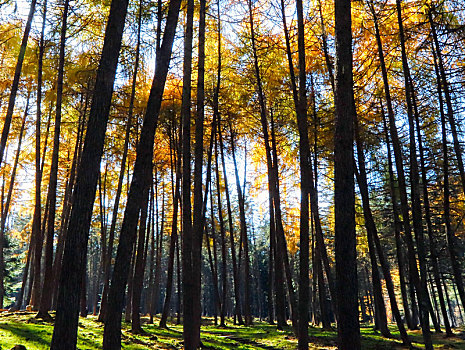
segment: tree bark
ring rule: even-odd
[[[239,204],[240,224],[240,235],[244,251],[244,311],[245,325],[249,327],[252,323],[252,317],[250,311],[250,263],[248,243],[246,215],[245,212],[245,201],[241,187],[237,165],[235,152],[235,148],[234,133],[232,128],[232,124],[230,124],[231,138],[230,140],[234,166],[235,174],[236,189],[237,191]]]
[[[32,0],[31,3],[28,16],[19,51],[12,84],[10,92],[7,110],[3,127],[2,132],[0,143],[0,167],[2,163],[10,128],[13,115],[14,111],[15,101],[17,94],[21,75],[22,65],[23,63],[32,22],[35,11],[36,4],[37,0]]]
[[[335,102],[335,108],[334,165],[335,187],[334,199],[335,211],[335,246],[336,268],[336,297],[338,317],[338,343],[339,349],[360,349],[360,331],[358,315],[358,297],[355,220],[355,204],[353,154],[353,124],[355,112],[353,108],[352,44],[351,13],[351,5],[350,0],[335,0],[335,35],[336,57]]]
[[[172,46],[180,8],[180,0],[171,0],[170,2],[163,40],[160,52],[156,59],[155,76],[150,93],[140,137],[136,153],[136,159],[121,230],[120,237],[111,286],[109,290],[107,310],[105,317],[105,324],[103,349],[114,349],[121,347],[121,315],[124,299],[124,291],[127,281],[128,272],[133,243],[136,237],[137,220],[145,189],[150,186],[150,178],[153,153],[154,139],[162,97],[172,51]]]
[[[429,298],[427,286],[426,255],[424,244],[424,235],[422,221],[422,213],[420,195],[418,166],[417,162],[413,115],[413,107],[412,101],[414,94],[412,87],[409,81],[410,73],[405,46],[405,41],[400,0],[396,0],[397,15],[399,28],[399,35],[401,47],[405,93],[409,126],[410,166],[411,199],[412,203],[412,218],[417,248],[420,273],[418,280],[416,276],[414,277],[415,281],[415,286],[419,302],[421,326],[426,350],[433,349],[430,331],[428,310]]]
[[[184,346],[186,350],[191,350],[195,349],[200,345],[197,335],[197,325],[195,314],[195,306],[198,300],[193,299],[197,297],[194,275],[196,267],[193,266],[193,248],[194,242],[192,220],[191,197],[191,134],[190,130],[191,124],[191,98],[192,76],[193,27],[194,13],[194,0],[187,0],[187,7],[184,40],[183,79],[181,112],[182,128],[183,135],[182,142],[182,189],[181,193],[182,205],[182,222],[183,228],[182,251],[182,271],[183,293],[183,332]]]
[[[223,172],[228,216],[228,220],[229,232],[231,251],[231,255],[233,266],[234,287],[235,303],[235,314],[237,317],[239,325],[245,324],[242,318],[241,306],[240,289],[240,276],[236,253],[235,244],[235,238],[234,229],[231,206],[229,191],[228,179],[226,169],[225,159],[224,154],[224,148],[222,135],[221,122],[221,117],[218,113],[218,134],[219,140],[218,140],[221,156],[222,168]]]
[[[397,304],[394,287],[390,270],[384,251],[381,245],[376,226],[371,210],[369,199],[369,191],[368,187],[365,163],[365,157],[363,149],[363,145],[360,136],[358,120],[356,119],[354,124],[355,130],[355,135],[357,146],[357,156],[360,173],[356,173],[359,186],[362,198],[362,202],[369,245],[369,249],[373,251],[373,253],[370,252],[370,260],[374,260],[374,268],[378,269],[376,261],[375,246],[386,282],[386,286],[390,300],[391,309],[395,319],[402,340],[405,345],[410,346],[411,342],[405,329],[399,309]],[[386,324],[382,325],[387,329],[381,329],[384,336],[391,337],[392,336]],[[382,302],[384,307],[384,299],[379,300]],[[375,279],[375,277],[373,273],[373,283]],[[376,302],[376,293],[375,295],[375,304]]]
[[[167,286],[166,287],[165,298],[162,314],[159,326],[162,328],[167,328],[167,319],[169,314],[172,292],[175,251],[177,239],[177,228],[179,195],[181,175],[181,159],[179,155],[173,160],[173,153],[175,153],[176,146],[175,137],[173,136],[170,143],[171,145],[170,152],[171,168],[175,168],[176,178],[174,183],[173,180],[173,170],[171,170],[172,184],[173,208],[173,216],[171,227],[170,247],[168,259]]]
[[[222,264],[222,295],[221,304],[222,306],[220,316],[220,327],[225,327],[226,305],[227,288],[227,284],[226,253],[226,238],[224,226],[224,222],[222,210],[221,188],[220,185],[220,175],[218,161],[218,152],[217,139],[215,136],[215,165],[216,175],[217,191],[218,205],[217,209],[219,218],[220,232],[221,242]]]
[[[61,273],[57,306],[57,312],[51,346],[51,350],[72,349],[76,347],[79,303],[79,295],[82,275],[85,268],[88,236],[99,171],[110,107],[123,30],[128,4],[128,0],[113,0],[111,5],[100,63],[98,68],[85,143],[77,176],[73,202],[63,259],[62,270],[66,273]]]
[[[112,214],[112,220],[110,225],[108,246],[104,268],[104,284],[100,309],[98,319],[99,322],[104,322],[108,298],[108,292],[110,284],[111,270],[111,261],[113,254],[114,239],[121,195],[129,147],[130,135],[132,124],[137,77],[139,66],[140,55],[141,25],[142,0],[139,4],[138,25],[136,51],[133,75],[132,78],[131,93],[129,105],[128,116],[125,132],[125,138],[118,182],[113,209]]]
[[[205,222],[203,211],[202,177],[203,159],[204,108],[205,100],[205,32],[206,0],[200,0],[198,39],[198,65],[197,88],[197,106],[195,121],[194,172],[193,214],[192,253],[192,257],[193,303],[193,315],[194,319],[193,332],[196,344],[200,344],[201,308],[201,285],[202,245]]]
[[[432,16],[432,11],[431,8],[428,12],[429,21],[432,30],[433,40],[435,45],[436,65],[441,77],[440,83],[445,95],[447,108],[447,117],[451,130],[458,168],[460,173],[463,190],[465,194],[465,172],[463,164],[462,153],[461,147],[458,139],[451,96],[444,65],[435,25]],[[460,263],[458,258],[456,238],[451,228],[450,213],[445,213],[444,216],[448,246],[454,278],[463,308],[465,307],[465,290]],[[446,164],[445,159],[443,167],[444,171],[444,204],[445,208],[447,199],[448,204],[448,210],[450,210],[450,203],[449,198],[446,199],[446,192],[447,190],[447,198],[450,194],[449,189],[446,189],[446,173],[448,177],[448,171],[446,172]],[[443,156],[446,156],[447,152],[447,145],[443,139]]]
[[[5,236],[6,222],[11,202],[19,159],[25,126],[26,119],[28,114],[30,93],[29,92],[27,99],[24,115],[22,122],[18,139],[18,144],[16,154],[13,165],[7,197],[5,203],[3,203],[3,197],[2,200],[2,207],[0,229],[0,309],[3,309],[3,300],[5,295],[4,280],[5,263],[4,258],[4,248]]]
[[[63,88],[65,57],[65,52],[67,25],[69,6],[69,0],[65,0],[63,9],[61,33],[60,40],[59,65],[58,65],[57,88],[56,113],[55,119],[54,136],[51,165],[49,179],[49,187],[48,191],[49,209],[47,220],[47,227],[45,253],[44,281],[42,286],[39,310],[37,317],[46,318],[51,307],[53,279],[53,246],[55,227],[56,197],[58,178],[58,166],[59,158],[60,136],[62,110]]]

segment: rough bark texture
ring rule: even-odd
[[[335,104],[336,122],[335,120],[334,153],[335,191],[334,197],[335,211],[335,245],[336,267],[336,298],[338,314],[338,343],[339,349],[349,349],[353,350],[360,349],[360,330],[358,316],[358,297],[357,274],[355,222],[355,203],[353,157],[353,121],[354,117],[353,100],[352,51],[351,8],[350,0],[335,0],[335,33],[336,55]]]
[[[154,139],[167,74],[171,55],[173,42],[179,14],[180,0],[171,0],[162,44],[159,54],[156,59],[155,77],[151,89],[139,141],[137,148],[137,154],[122,225],[112,281],[109,291],[107,313],[105,317],[105,324],[103,349],[114,349],[121,347],[121,312],[123,308],[125,286],[126,286],[133,244],[136,238],[138,214],[142,203],[145,189],[150,186],[150,178],[153,153]]]
[[[63,259],[62,271],[60,279],[56,318],[51,346],[51,350],[68,349],[76,348],[78,321],[79,298],[82,274],[85,269],[88,236],[100,165],[111,101],[123,30],[128,4],[128,0],[113,0],[111,6],[105,35],[104,44],[96,79],[90,113],[88,130],[86,135],[82,157],[77,176],[73,204]]]

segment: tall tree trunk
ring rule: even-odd
[[[128,4],[128,0],[112,0],[100,63],[97,73],[85,142],[77,177],[72,208],[63,259],[62,272],[60,279],[56,318],[51,346],[51,350],[72,349],[76,347],[79,303],[79,295],[82,275],[85,268],[88,236],[99,171],[110,107],[114,80],[118,61],[119,53]]]
[[[143,285],[145,265],[144,257],[146,232],[147,228],[147,217],[149,200],[149,190],[152,186],[150,183],[150,187],[145,190],[144,197],[140,211],[139,228],[137,243],[135,264],[134,268],[133,283],[131,294],[131,306],[132,324],[131,331],[134,333],[143,333],[140,320],[140,306],[142,289]],[[151,179],[153,179],[153,175],[151,174]]]
[[[396,0],[397,15],[399,28],[399,35],[401,47],[405,92],[407,107],[407,111],[409,126],[410,173],[412,212],[412,217],[413,225],[417,247],[420,275],[415,285],[419,302],[421,326],[426,350],[433,349],[430,332],[428,310],[429,299],[427,287],[426,253],[424,245],[424,235],[422,221],[422,213],[419,184],[419,177],[416,150],[414,127],[412,98],[414,93],[411,85],[409,81],[410,73],[405,46],[405,41],[400,0]]]
[[[297,303],[292,278],[292,273],[290,268],[290,264],[287,251],[287,245],[282,222],[282,216],[280,200],[279,183],[278,160],[274,121],[273,117],[273,113],[270,113],[272,154],[273,160],[273,167],[271,168],[274,186],[273,191],[273,200],[275,212],[275,225],[276,229],[275,233],[276,243],[275,247],[279,250],[284,268],[288,294],[290,303],[290,314],[294,332],[297,336],[298,330],[298,318]]]
[[[158,238],[158,242],[156,254],[155,274],[154,279],[154,284],[151,297],[151,304],[153,308],[152,313],[155,313],[158,305],[160,288],[161,270],[162,272],[161,260],[163,252],[163,236],[164,232],[165,212],[165,204],[164,193],[163,191],[162,198],[161,225],[157,236]]]
[[[226,300],[227,292],[227,278],[226,245],[226,241],[222,208],[221,190],[220,183],[220,176],[218,160],[218,151],[217,140],[215,137],[215,167],[216,175],[217,191],[218,205],[217,209],[219,218],[220,232],[221,241],[222,263],[222,295],[221,304],[222,306],[220,316],[220,327],[225,327]]]
[[[336,268],[336,297],[338,317],[338,343],[339,349],[360,349],[360,331],[358,315],[358,299],[356,245],[355,218],[355,204],[353,154],[353,122],[355,112],[353,108],[352,44],[351,13],[351,5],[350,0],[335,0],[335,35],[336,57],[335,102],[335,107],[334,166],[335,188],[334,200],[335,210],[335,246]]]
[[[236,187],[238,196],[239,203],[240,225],[240,235],[244,251],[244,311],[245,325],[248,326],[252,324],[252,317],[250,311],[250,263],[248,243],[247,228],[246,216],[245,209],[245,201],[241,187],[237,165],[235,152],[235,148],[234,133],[232,128],[232,124],[230,124],[231,138],[230,140],[234,166]]]
[[[11,87],[8,104],[7,111],[4,122],[0,143],[0,166],[1,166],[10,128],[13,115],[14,111],[15,101],[18,91],[22,67],[26,50],[30,31],[33,18],[35,12],[36,0],[32,0],[31,3],[27,20],[23,35],[15,69],[13,80]]]
[[[463,164],[462,153],[461,147],[457,136],[456,123],[454,117],[454,113],[448,80],[445,71],[444,64],[436,30],[432,15],[432,11],[431,8],[428,12],[429,21],[432,30],[433,40],[435,45],[436,65],[441,77],[440,83],[445,95],[447,108],[447,116],[453,138],[454,150],[455,150],[457,163],[460,174],[464,194],[465,192],[465,172]],[[465,289],[457,249],[457,244],[455,235],[451,229],[450,216],[449,212],[444,214],[444,219],[446,223],[446,230],[448,247],[454,278],[463,308],[465,308]],[[445,157],[447,151],[447,144],[443,145],[443,152]],[[444,180],[444,197],[446,197],[446,178]],[[446,169],[446,164],[444,159],[444,172]],[[447,189],[447,195],[449,198],[449,189]],[[444,177],[446,177],[446,173],[445,171]],[[450,204],[447,205],[450,209]],[[446,198],[444,200],[446,203]]]
[[[132,79],[130,102],[129,103],[128,117],[126,125],[124,145],[118,182],[113,209],[112,214],[112,220],[110,225],[108,246],[104,268],[104,287],[103,287],[101,304],[98,319],[99,322],[104,322],[108,298],[108,292],[110,284],[111,270],[111,261],[113,253],[113,247],[119,208],[121,194],[129,147],[130,135],[132,124],[137,77],[139,67],[140,53],[141,27],[141,22],[142,18],[141,14],[142,8],[142,1],[140,1],[139,6],[138,21],[137,42],[136,47],[134,69]]]
[[[239,325],[244,324],[242,317],[241,310],[240,285],[240,278],[239,269],[237,261],[236,251],[235,246],[234,229],[231,206],[227,173],[226,168],[224,153],[224,148],[222,135],[221,122],[221,117],[218,113],[218,126],[219,146],[221,154],[221,159],[223,171],[226,198],[228,217],[229,234],[230,240],[231,251],[231,255],[233,266],[234,287],[235,303],[235,314],[237,317]]]
[[[387,155],[388,161],[389,185],[393,209],[394,221],[394,227],[396,246],[396,252],[400,283],[401,293],[406,321],[409,329],[415,329],[410,312],[408,301],[407,288],[405,278],[404,256],[401,238],[400,235],[402,225],[400,220],[395,187],[392,160],[391,149],[388,130],[385,116],[383,110],[383,121],[384,131],[388,153]]]
[[[192,221],[191,198],[191,134],[190,130],[191,124],[191,98],[192,76],[193,29],[194,11],[194,0],[187,0],[187,7],[184,40],[183,79],[181,112],[182,128],[183,135],[182,142],[182,189],[181,193],[182,203],[182,222],[183,228],[182,251],[182,271],[183,293],[183,330],[184,346],[186,350],[191,350],[195,349],[200,345],[197,336],[197,324],[195,314],[195,304],[199,301],[194,299],[197,295],[195,285],[194,276],[196,267],[193,266],[193,232]]]
[[[419,150],[423,196],[425,217],[427,225],[427,230],[429,242],[430,259],[433,270],[434,280],[437,289],[441,310],[446,331],[446,335],[451,336],[452,332],[447,314],[442,288],[440,281],[438,260],[438,256],[433,229],[428,189],[428,183],[423,144],[420,129],[420,117],[416,99],[414,95],[412,95],[412,99],[414,110],[414,115],[416,127],[416,133]],[[436,332],[441,332],[439,321],[439,317],[432,317],[432,319]],[[442,97],[440,86],[438,83],[438,94],[440,101],[440,110],[442,114],[444,114]],[[413,90],[413,82],[410,76],[410,83]],[[436,299],[434,296],[433,299],[436,303]]]
[[[144,123],[141,131],[140,140],[137,146],[137,153],[132,180],[130,185],[126,207],[123,220],[115,263],[112,281],[109,291],[105,323],[103,349],[110,349],[121,347],[121,312],[123,308],[125,286],[126,286],[132,247],[136,237],[137,221],[142,202],[145,189],[150,186],[150,178],[153,153],[154,139],[162,97],[172,51],[172,46],[180,8],[180,0],[171,0],[170,2],[163,40],[160,52],[156,59],[155,76],[151,89],[144,119]]]
[[[200,344],[201,308],[201,273],[202,257],[201,259],[203,235],[205,223],[203,212],[202,174],[203,158],[204,110],[205,96],[205,30],[206,0],[200,0],[199,18],[198,59],[197,100],[197,107],[195,121],[195,134],[194,165],[193,222],[192,245],[192,269],[193,291],[192,297],[194,302],[193,307],[193,315],[194,319],[193,332],[196,344]]]
[[[372,268],[378,269],[376,261],[375,246],[386,282],[386,286],[390,300],[391,310],[393,314],[403,342],[406,345],[410,346],[411,342],[405,329],[397,303],[394,287],[390,270],[384,251],[381,245],[376,226],[372,213],[369,201],[369,192],[367,179],[363,146],[360,136],[358,120],[355,119],[354,124],[357,149],[357,156],[360,173],[358,173],[356,168],[357,181],[361,192],[365,223],[368,238],[369,248],[373,253],[370,252],[370,260],[374,260],[374,266]],[[381,325],[387,329],[380,328],[384,336],[390,337],[392,336],[386,324]],[[373,274],[373,283],[375,280],[375,274]],[[384,304],[384,299],[379,299]],[[376,293],[375,295],[375,304],[376,302]],[[372,287],[375,289],[375,285]]]
[[[310,181],[314,182],[310,160],[310,145],[308,135],[307,104],[306,83],[305,33],[302,0],[296,0],[298,23],[298,46],[299,92],[296,111],[299,134],[300,171],[301,179],[300,229],[299,282],[299,316],[298,349],[308,349],[308,324],[309,300],[309,203]]]
[[[170,143],[171,145],[170,149],[171,171],[172,192],[173,202],[173,212],[171,228],[170,247],[168,259],[167,286],[166,286],[165,299],[161,318],[159,326],[162,328],[167,328],[167,320],[169,313],[172,294],[173,277],[175,252],[177,239],[177,228],[179,197],[181,174],[181,159],[178,153],[178,157],[173,160],[173,153],[175,153],[176,145],[175,137],[173,136]],[[173,168],[175,169],[176,177],[175,182],[173,182]]]
[[[415,249],[413,241],[411,224],[410,223],[410,216],[407,198],[406,182],[403,165],[402,153],[395,120],[390,91],[381,39],[378,27],[377,18],[372,5],[372,12],[375,23],[375,34],[378,48],[378,52],[381,68],[388,111],[389,124],[397,173],[399,186],[401,207],[401,212],[403,219],[403,225],[405,233],[405,240],[407,244],[409,271],[412,283],[417,291],[420,289],[420,277],[418,272]],[[412,319],[413,321],[415,318],[415,310],[414,293],[412,289],[411,298],[413,312]],[[412,321],[413,326],[416,322]],[[428,338],[427,333],[425,338]]]
[[[55,229],[56,198],[58,178],[58,166],[59,158],[60,136],[62,109],[64,70],[65,60],[65,50],[68,14],[69,8],[69,0],[65,0],[63,9],[61,33],[60,40],[59,65],[58,65],[57,88],[56,113],[55,119],[54,136],[48,191],[49,209],[47,220],[47,227],[44,265],[44,279],[41,292],[41,296],[39,310],[37,317],[47,317],[51,306],[53,279],[53,245]]]
[[[27,262],[24,271],[23,281],[19,295],[13,308],[13,310],[20,310],[22,303],[24,294],[24,290],[27,279],[28,271],[34,248],[34,243],[37,237],[41,235],[41,182],[42,178],[40,154],[41,144],[41,132],[40,128],[42,116],[41,106],[42,102],[42,93],[43,61],[45,49],[45,42],[44,38],[45,34],[45,26],[47,6],[47,0],[45,0],[43,4],[42,15],[42,26],[39,44],[38,71],[37,82],[37,96],[36,101],[37,105],[36,110],[35,137],[35,201],[31,236],[27,256]],[[33,273],[28,273],[32,281]]]
[[[27,101],[18,139],[18,144],[16,154],[10,179],[10,183],[5,204],[2,197],[1,221],[0,226],[0,309],[3,309],[3,302],[5,294],[4,281],[5,262],[4,259],[4,250],[5,234],[6,222],[11,202],[15,181],[18,163],[21,150],[22,141],[24,132],[26,119],[28,114],[30,93],[28,93]]]
[[[52,304],[53,304],[52,308],[56,309],[57,296],[61,270],[62,261],[64,246],[68,229],[68,225],[72,204],[72,192],[75,184],[76,172],[81,156],[85,125],[89,97],[87,91],[86,93],[84,108],[80,114],[77,136],[72,163],[64,194],[63,205],[60,228],[53,267],[53,272],[54,276],[53,280],[54,284],[53,289]]]

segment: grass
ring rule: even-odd
[[[223,328],[213,325],[212,319],[204,319],[205,323],[202,327],[202,342],[205,349],[229,350],[233,349],[244,350],[257,349],[266,350],[281,349],[286,350],[295,349],[297,345],[297,340],[289,326],[284,331],[277,331],[276,327],[262,322],[257,322],[251,327],[237,326],[227,322],[227,327]],[[19,312],[0,314],[0,350],[10,349],[18,344],[22,344],[29,350],[37,350],[48,349],[52,337],[53,327],[52,323],[36,319],[34,313]],[[149,349],[183,349],[182,325],[169,324],[168,330],[157,327],[158,319],[155,320],[155,325],[146,324],[147,319],[143,318],[145,335],[138,335],[130,332],[130,324],[123,322],[122,337],[122,348],[130,350]],[[94,316],[79,319],[78,344],[77,348],[81,350],[96,350],[102,348],[103,324],[97,322]],[[362,337],[362,348],[368,350],[373,349],[386,350],[390,349],[399,350],[404,348],[398,339],[399,335],[393,326],[391,330],[396,339],[385,339],[369,325],[362,325],[361,331]],[[310,349],[336,349],[336,331],[326,331],[316,327],[309,327]],[[465,337],[461,330],[456,329],[453,337],[446,338],[443,334],[433,334],[433,338],[436,349],[465,349]],[[415,347],[422,348],[422,340],[421,331],[410,332]]]

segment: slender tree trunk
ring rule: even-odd
[[[220,177],[218,161],[218,151],[217,140],[215,137],[215,165],[216,175],[217,191],[218,205],[217,209],[219,218],[220,232],[221,241],[222,263],[222,295],[221,304],[222,306],[220,316],[220,327],[225,327],[225,320],[227,289],[227,275],[226,248],[226,238],[224,226],[224,222],[222,210],[221,188],[220,185]]]
[[[234,133],[232,128],[232,124],[230,124],[231,136],[230,140],[234,166],[236,187],[238,196],[239,203],[240,225],[240,235],[244,251],[244,311],[245,325],[249,327],[252,323],[252,317],[250,311],[250,263],[248,243],[247,228],[246,216],[245,209],[245,201],[241,187],[237,165],[235,152],[235,148]]]
[[[21,75],[22,65],[23,63],[32,22],[35,11],[36,4],[37,0],[31,0],[30,8],[25,28],[23,35],[15,69],[13,80],[11,87],[8,104],[7,111],[4,122],[0,143],[0,166],[2,163],[5,149],[8,137],[15,106],[15,101],[17,94]]]
[[[39,44],[38,71],[37,84],[37,105],[36,112],[35,135],[35,201],[31,236],[27,256],[27,262],[23,274],[23,281],[19,295],[12,310],[18,310],[21,308],[23,300],[25,285],[27,280],[28,272],[36,238],[40,235],[41,221],[41,179],[42,179],[40,154],[41,144],[41,132],[40,127],[42,116],[41,110],[42,96],[42,92],[43,60],[45,48],[44,41],[45,25],[47,5],[47,0],[45,0],[43,5],[42,20],[42,26]],[[29,272],[30,279],[32,280],[33,275]]]
[[[4,281],[5,262],[4,259],[4,250],[5,234],[6,222],[8,215],[9,211],[14,187],[18,163],[21,150],[22,141],[24,132],[26,119],[28,114],[30,93],[28,93],[27,101],[18,139],[18,144],[16,154],[10,179],[10,183],[5,204],[3,204],[3,197],[2,200],[1,221],[0,226],[0,309],[3,309],[3,302],[5,294]]]
[[[405,234],[405,240],[407,244],[409,269],[411,280],[417,291],[420,289],[420,277],[418,271],[415,250],[411,231],[410,216],[407,198],[406,183],[403,165],[402,154],[394,116],[386,67],[384,59],[384,55],[375,12],[372,5],[372,12],[375,22],[375,34],[377,42],[379,57],[381,68],[388,111],[389,124],[393,147],[400,192],[401,211],[403,218],[403,223]],[[413,320],[415,319],[415,309],[414,294],[412,289],[411,299],[413,312],[412,319]],[[428,334],[426,334],[426,340],[428,343]],[[415,325],[415,321],[412,321],[412,325]]]
[[[429,242],[430,259],[433,270],[434,279],[438,294],[442,314],[447,336],[451,336],[452,332],[447,314],[439,273],[438,255],[436,246],[431,217],[430,201],[429,201],[427,173],[423,146],[420,129],[420,117],[418,111],[417,102],[414,96],[412,96],[412,100],[414,109],[414,116],[416,125],[417,139],[419,147],[421,173],[424,207],[425,217],[427,225],[427,230]],[[438,81],[438,94],[440,102],[440,107],[441,119],[444,114],[441,89]],[[438,322],[439,317],[433,318],[432,318],[436,332],[441,332],[439,321]],[[413,82],[410,76],[410,82],[413,89]],[[436,297],[432,299],[436,302]]]
[[[335,245],[336,267],[336,298],[338,314],[338,343],[339,349],[360,349],[360,332],[358,316],[358,299],[356,245],[355,222],[355,204],[353,154],[353,124],[355,112],[353,108],[352,44],[351,13],[351,5],[350,0],[335,0],[335,35],[336,57],[335,102],[335,134],[334,138],[335,144],[334,149],[335,203]]]
[[[145,191],[140,213],[139,226],[136,255],[134,270],[134,274],[132,280],[131,301],[131,316],[132,324],[131,331],[134,333],[143,333],[140,320],[140,305],[144,276],[144,270],[145,263],[144,259],[145,241],[147,226],[147,217],[149,200],[149,189],[152,185],[145,190]],[[153,175],[151,173],[151,179],[153,179]]]
[[[76,348],[77,336],[79,296],[82,275],[85,268],[88,236],[99,171],[110,107],[114,81],[121,43],[123,29],[127,11],[128,0],[113,0],[111,5],[100,63],[97,74],[84,147],[76,181],[72,210],[69,223],[69,229],[66,239],[62,268],[63,273],[60,278],[55,325],[51,346],[51,350],[72,349]]]
[[[195,133],[194,166],[193,221],[192,244],[192,270],[193,292],[192,296],[193,300],[193,315],[194,319],[193,330],[193,334],[196,344],[200,344],[201,308],[201,284],[202,246],[204,226],[205,220],[203,214],[203,207],[202,178],[203,156],[204,113],[205,93],[205,30],[206,0],[200,0],[199,18],[198,57],[197,96],[197,107],[195,121]]]
[[[68,229],[68,225],[72,204],[72,192],[75,184],[76,172],[80,160],[82,149],[81,144],[82,146],[88,103],[88,93],[86,92],[85,102],[83,111],[80,113],[78,130],[72,164],[66,186],[64,195],[60,229],[58,239],[53,267],[53,272],[54,276],[53,281],[54,283],[52,300],[53,308],[56,309],[57,296],[58,292],[58,284],[60,277],[62,261],[64,246]]]
[[[410,175],[412,206],[412,215],[413,225],[417,246],[420,274],[419,278],[415,285],[419,302],[421,326],[426,350],[433,349],[431,338],[429,324],[428,307],[429,299],[427,287],[426,254],[424,244],[424,235],[422,221],[422,212],[420,196],[418,166],[417,161],[414,128],[412,98],[414,93],[411,85],[409,81],[410,73],[406,52],[400,0],[396,0],[397,15],[398,19],[402,58],[402,64],[404,76],[405,93],[407,106],[407,112],[409,124],[410,162]]]
[[[396,251],[399,275],[402,299],[403,303],[404,311],[408,327],[411,329],[415,328],[413,324],[408,303],[407,289],[405,281],[404,257],[401,239],[400,235],[401,227],[397,203],[396,192],[394,182],[394,177],[392,163],[391,149],[386,120],[383,112],[383,119],[384,131],[388,153],[387,157],[388,159],[388,166],[390,190],[394,217],[394,226],[396,246]]]
[[[168,259],[167,286],[166,287],[165,298],[162,315],[159,326],[162,328],[167,328],[167,319],[169,314],[172,292],[175,251],[177,239],[177,228],[178,212],[179,194],[181,174],[181,159],[179,155],[174,161],[172,153],[174,153],[176,148],[174,135],[171,139],[170,157],[171,161],[171,168],[175,167],[176,177],[175,184],[173,181],[173,174],[171,175],[172,179],[173,212],[171,228],[170,247]],[[172,174],[173,170],[171,170]]]
[[[108,298],[108,292],[110,284],[111,270],[111,261],[113,253],[113,247],[119,208],[121,194],[129,147],[130,135],[132,124],[137,77],[139,67],[140,53],[141,27],[141,22],[142,18],[141,14],[142,8],[142,0],[139,4],[138,23],[137,42],[136,47],[134,69],[132,78],[131,93],[129,105],[128,116],[125,133],[125,138],[118,182],[113,209],[112,214],[112,220],[110,226],[109,234],[108,251],[106,255],[106,260],[104,266],[104,285],[102,293],[101,307],[99,312],[98,321],[104,322]]]
[[[192,76],[193,27],[194,13],[194,0],[187,0],[187,6],[184,44],[183,77],[181,115],[183,136],[182,141],[182,189],[181,193],[182,203],[182,222],[183,228],[182,251],[182,271],[183,293],[183,330],[184,346],[186,350],[191,350],[195,349],[200,345],[197,335],[197,327],[200,325],[196,323],[195,306],[198,300],[194,299],[198,296],[195,285],[195,267],[193,265],[193,248],[194,242],[192,222],[191,197],[191,134],[190,130],[191,124],[191,98]]]
[[[163,253],[163,239],[165,216],[165,203],[164,194],[163,192],[162,199],[161,225],[160,227],[158,237],[158,242],[156,256],[155,274],[154,279],[154,284],[151,297],[151,304],[153,308],[153,313],[155,313],[158,305],[160,287],[161,271],[162,271],[161,260]]]
[[[461,147],[458,139],[454,114],[450,92],[441,51],[435,26],[432,15],[432,10],[429,10],[428,13],[430,25],[432,30],[433,40],[435,45],[436,65],[441,77],[440,84],[445,95],[447,110],[447,116],[453,139],[455,153],[464,193],[465,193],[465,172],[463,164],[462,153]],[[453,273],[455,281],[462,305],[462,307],[465,307],[465,289],[457,251],[457,246],[455,234],[451,231],[450,214],[445,212],[444,217],[446,224],[446,230],[449,254],[450,256]],[[446,178],[444,179],[444,197],[446,197]],[[443,146],[444,157],[447,152],[447,145]],[[446,164],[444,159],[444,177],[446,177]],[[447,195],[449,198],[449,189],[447,189]],[[450,209],[450,204],[447,205]],[[446,198],[444,200],[446,203]]]
[[[229,232],[231,249],[231,255],[233,266],[234,287],[235,303],[235,314],[237,317],[239,325],[244,324],[242,317],[241,310],[240,285],[240,276],[236,253],[235,245],[234,230],[229,189],[224,153],[224,149],[221,126],[221,118],[218,114],[218,126],[219,146],[221,154],[221,159],[223,171],[225,190],[227,207],[228,217]]]
[[[69,10],[69,0],[65,0],[62,18],[59,59],[57,82],[57,91],[56,112],[54,132],[54,136],[50,174],[48,195],[49,205],[49,210],[47,220],[47,231],[46,236],[44,278],[42,287],[39,311],[36,317],[47,317],[51,307],[53,280],[53,245],[55,229],[56,197],[58,178],[58,169],[62,108],[65,52],[68,12]]]
[[[358,120],[356,119],[354,124],[355,130],[355,135],[357,146],[357,156],[360,173],[356,173],[359,186],[362,197],[362,201],[369,246],[369,249],[373,251],[373,255],[370,251],[370,259],[374,261],[374,268],[378,269],[376,261],[375,246],[386,282],[386,286],[390,300],[391,309],[397,324],[402,340],[404,344],[410,346],[411,342],[405,329],[397,303],[395,293],[394,286],[389,266],[382,247],[380,241],[369,203],[369,192],[366,173],[365,159],[362,142],[360,136]],[[387,329],[380,328],[383,335],[388,337],[392,337],[386,323],[381,325]],[[382,302],[384,307],[384,299],[379,300]],[[375,280],[375,276],[373,273],[373,283]],[[376,302],[376,293],[375,295],[375,304]]]
[[[104,350],[119,348],[121,344],[121,315],[124,299],[124,291],[127,280],[131,250],[136,237],[137,219],[143,198],[143,193],[150,185],[151,164],[153,156],[154,139],[162,97],[171,56],[172,46],[180,8],[180,0],[171,0],[170,2],[163,40],[160,52],[156,59],[155,75],[147,106],[140,138],[137,148],[137,154],[122,225],[112,281],[109,291],[107,309],[105,317],[105,325],[103,346]]]

